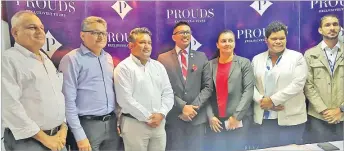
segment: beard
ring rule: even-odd
[[[334,40],[338,39],[339,34],[335,35],[337,36],[332,37],[325,35],[323,35],[323,38],[329,40]]]

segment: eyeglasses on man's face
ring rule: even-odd
[[[176,32],[172,35],[190,35],[193,33],[190,31],[179,31],[177,32]]]
[[[81,32],[89,32],[91,35],[96,36],[100,36],[104,37],[108,35],[107,34],[108,32],[97,31],[89,30],[90,31],[85,30]]]

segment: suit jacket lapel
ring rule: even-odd
[[[213,82],[216,88],[216,78],[218,67],[218,58],[217,58],[213,60],[212,61],[212,75],[213,79],[212,77],[213,81]]]
[[[283,53],[278,63],[276,62],[275,66],[277,67],[277,70],[286,70],[281,68],[283,68],[283,63],[285,63],[284,61],[288,59],[284,59],[289,56],[287,56],[288,54],[286,53],[289,53],[289,49],[286,48]],[[277,84],[281,71],[279,71],[277,72],[276,73],[275,83]],[[288,63],[287,61],[286,63]]]
[[[229,79],[233,71],[236,67],[237,65],[236,66],[237,62],[237,59],[235,55],[234,54],[232,61],[232,63],[229,74],[228,75],[228,81],[229,83]]]
[[[257,72],[261,72],[261,75],[260,80],[262,84],[262,90],[263,88],[262,93],[263,91],[265,95],[265,78],[266,68],[268,67],[266,67],[268,56],[268,50],[264,52],[262,56],[262,57],[263,58],[259,58],[258,64],[257,67],[254,67],[259,71]],[[263,60],[259,60],[261,59],[262,59]]]
[[[192,69],[194,64],[195,59],[194,61],[194,54],[193,50],[190,49],[188,56],[188,65],[186,82],[190,80],[188,79],[191,78],[191,75],[193,71]]]
[[[172,59],[173,61],[171,62],[175,63],[173,65],[176,71],[176,73],[179,78],[181,83],[182,83],[183,87],[185,86],[185,83],[183,78],[181,69],[180,64],[178,60],[178,55],[175,50],[174,48],[171,52],[171,55],[173,59]]]

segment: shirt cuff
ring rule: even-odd
[[[75,139],[77,142],[83,140],[87,138],[87,137],[82,127],[75,129],[73,129],[71,130],[75,138]]]
[[[37,134],[40,130],[39,126],[35,123],[32,123],[32,124],[24,128],[10,128],[11,131],[16,141],[17,140],[24,139],[32,137]]]
[[[277,106],[281,104],[279,101],[272,96],[270,98],[274,106]]]
[[[163,115],[165,118],[168,112],[165,108],[161,107],[159,111],[157,112],[163,114]]]

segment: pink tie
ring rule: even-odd
[[[182,50],[182,53],[180,53],[181,55],[182,71],[182,74],[185,81],[187,77],[187,63],[186,59],[187,55],[187,51],[186,50]]]

